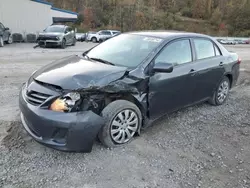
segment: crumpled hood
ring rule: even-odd
[[[72,56],[61,59],[43,67],[34,73],[32,77],[36,80],[45,83],[54,85],[59,86],[63,89],[68,90],[74,90],[90,88],[94,88],[103,87],[116,80],[124,76],[127,70],[127,67],[122,67],[109,65],[97,62],[94,62],[80,58],[79,56]]]

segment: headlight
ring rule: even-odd
[[[61,37],[56,37],[57,40],[61,39],[59,38]]]
[[[62,112],[71,112],[71,111],[76,105],[76,104],[80,99],[81,98],[79,93],[75,92],[70,92],[72,93],[69,93],[63,96],[58,98],[51,104],[49,109],[53,111]]]

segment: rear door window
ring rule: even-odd
[[[210,40],[206,39],[198,38],[200,39],[193,39],[195,47],[195,49],[198,61],[199,60],[213,57],[215,56],[215,52],[214,45]]]

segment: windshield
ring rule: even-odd
[[[51,26],[47,28],[46,27],[45,32],[54,32],[63,33],[64,31],[64,27],[58,26]]]
[[[122,34],[120,35],[110,39],[103,43],[97,46],[87,53],[88,58],[96,58],[104,60],[109,62],[115,65],[129,67],[135,67],[139,65],[149,54],[152,50],[156,48],[162,41],[163,39],[153,37],[149,37],[137,35],[129,34]]]

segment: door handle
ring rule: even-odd
[[[191,69],[190,72],[191,76],[194,76],[196,74],[196,70],[195,69]]]
[[[223,62],[220,62],[219,66],[223,66]]]
[[[191,68],[190,73],[192,73],[196,72],[193,68],[192,70]]]

